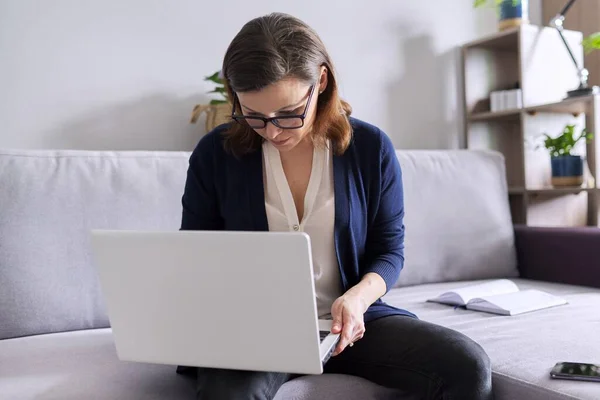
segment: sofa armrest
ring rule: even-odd
[[[596,287],[600,288],[600,229],[592,227],[559,228],[545,227],[532,227],[517,225],[515,229],[515,236],[518,267],[522,278]]]

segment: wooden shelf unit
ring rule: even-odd
[[[494,112],[489,111],[470,114],[467,119],[472,122],[479,121],[507,120],[520,118],[523,113],[533,115],[540,112],[553,113],[559,113],[576,115],[583,114],[589,111],[589,107],[595,98],[592,96],[584,96],[586,97],[568,99],[561,101],[552,103],[535,105],[518,109],[513,109]]]
[[[538,194],[545,195],[553,195],[574,194],[578,194],[582,192],[600,191],[600,188],[586,187],[555,187],[533,188],[522,188],[514,187],[509,189],[509,195],[519,195],[527,193],[527,194],[534,195]]]
[[[518,37],[520,28],[516,27],[493,34],[489,35],[466,44],[462,47],[467,48],[479,48],[507,50],[506,49],[512,50],[518,46]]]
[[[577,73],[557,32],[553,28],[524,25],[523,26],[494,34],[464,45],[462,49],[463,97],[465,113],[465,147],[473,149],[491,149],[501,152],[505,158],[510,206],[514,223],[533,225],[587,225],[598,226],[598,203],[600,192],[596,182],[600,172],[597,157],[600,140],[592,139],[584,148],[587,164],[589,168],[588,181],[581,187],[551,187],[549,180],[550,161],[546,149],[536,150],[527,147],[529,141],[534,141],[544,133],[559,134],[567,123],[575,123],[593,133],[600,128],[600,96],[566,98],[567,92],[578,86]],[[522,89],[524,108],[491,112],[489,97],[492,91],[512,88],[516,85]],[[565,35],[579,62],[583,61],[582,32],[565,31]],[[584,207],[580,196],[586,197]],[[560,213],[564,214],[559,219],[555,216]],[[546,162],[539,157],[548,157]]]

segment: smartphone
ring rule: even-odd
[[[553,368],[550,373],[550,376],[555,379],[561,379],[576,380],[600,382],[600,365],[582,363],[566,362],[558,362]]]

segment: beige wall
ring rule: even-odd
[[[577,30],[583,32],[584,37],[595,32],[600,31],[600,0],[578,0],[571,8],[566,15],[565,24],[565,29]],[[600,51],[595,51],[585,57],[585,64],[590,73],[590,84],[600,85]],[[543,0],[542,5],[542,11],[543,25],[548,25],[548,23],[562,8],[566,4],[567,0]]]

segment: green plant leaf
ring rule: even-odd
[[[600,32],[597,32],[590,35],[583,39],[582,44],[584,48],[586,54],[588,54],[595,50],[596,50],[600,49]]]
[[[225,104],[229,102],[225,100],[215,99],[214,99],[209,102],[210,106],[211,105]]]
[[[225,94],[226,92],[226,91],[225,87],[217,87],[211,91],[207,92],[210,93],[218,93]]]
[[[497,7],[507,0],[474,0],[473,5],[474,8],[478,8],[483,6],[488,5],[491,7]],[[512,0],[512,4],[514,7],[518,6],[521,2],[521,0]]]
[[[207,81],[209,81],[220,84],[223,84],[223,82],[221,78],[219,77],[220,71],[218,71],[209,76],[206,76],[204,80]]]
[[[548,134],[543,134],[545,138],[544,145],[553,157],[565,155],[570,155],[577,143],[581,140],[585,140],[589,141],[593,135],[584,129],[577,138],[575,134],[575,125],[571,124],[565,126],[561,135],[560,135],[555,138],[550,137]]]

